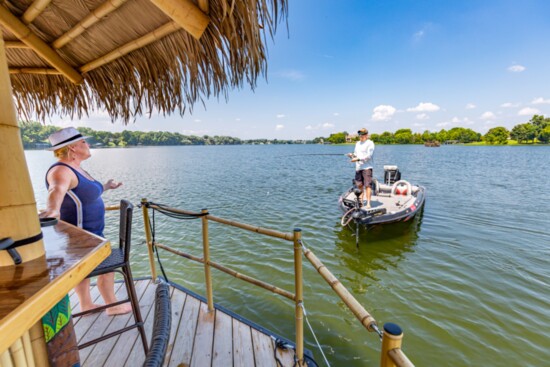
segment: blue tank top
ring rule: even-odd
[[[63,200],[60,211],[60,219],[93,233],[102,237],[105,224],[105,206],[101,196],[103,192],[103,185],[97,181],[90,180],[68,165],[58,162],[51,166],[46,174],[46,186],[49,190],[49,184],[47,180],[48,173],[53,167],[62,165],[71,169],[77,175],[78,183],[76,187],[68,191]]]

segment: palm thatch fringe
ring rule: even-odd
[[[209,0],[210,23],[198,41],[184,30],[179,30],[84,74],[84,84],[75,85],[61,75],[12,74],[11,78],[18,111],[24,116],[44,121],[47,116],[54,114],[80,118],[92,110],[106,110],[113,120],[121,120],[127,123],[139,115],[154,112],[169,114],[177,111],[182,115],[196,104],[211,96],[227,98],[228,90],[248,84],[254,90],[258,76],[265,76],[267,71],[265,41],[273,36],[279,22],[287,16],[287,0]],[[91,27],[57,51],[65,61],[76,69],[107,54],[120,46],[142,37],[170,21],[168,17],[143,0],[133,0],[126,3],[106,18]],[[83,3],[78,0],[55,0],[29,27],[37,34],[51,42],[63,35],[87,15],[82,10]],[[44,64],[33,66],[21,57],[26,50],[7,49],[9,66],[13,69],[38,67],[45,68]],[[10,9],[25,10],[24,0],[11,0]],[[68,12],[51,12],[69,8],[69,4],[78,4],[78,17]],[[142,8],[149,13],[146,17],[137,14]],[[104,0],[95,0],[96,8],[102,4]],[[128,22],[120,22],[120,18],[127,18]]]

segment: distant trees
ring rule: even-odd
[[[455,127],[448,130],[443,129],[438,132],[431,132],[427,129],[422,133],[413,133],[411,129],[400,129],[393,133],[386,131],[381,134],[371,134],[371,139],[378,144],[422,144],[428,141],[453,141],[461,143],[471,143],[483,141],[489,144],[507,144],[510,138],[520,143],[550,143],[550,119],[540,115],[534,115],[530,121],[516,125],[509,131],[504,127],[496,127],[491,129],[483,136],[469,128]],[[347,132],[332,133],[328,138],[318,137],[312,140],[282,140],[256,139],[242,140],[238,138],[226,136],[207,136],[184,135],[173,132],[146,132],[125,130],[121,132],[113,133],[105,131],[96,131],[86,127],[78,128],[82,134],[90,137],[89,141],[92,146],[119,147],[145,145],[226,145],[249,144],[315,144],[328,142],[334,144],[342,144],[346,142]],[[44,126],[37,122],[20,122],[22,142],[25,148],[43,147],[49,144],[46,137],[60,128],[53,126]]]
[[[348,135],[347,132],[338,132],[340,133],[335,133],[330,135],[325,141],[327,141],[333,144],[342,144],[346,142],[346,136]]]
[[[226,145],[249,144],[283,144],[312,143],[312,141],[276,140],[260,139],[242,140],[238,138],[226,136],[211,136],[205,135],[201,137],[193,135],[189,136],[171,132],[152,132],[130,131],[126,130],[114,133],[105,131],[98,131],[85,127],[78,127],[79,131],[84,135],[89,137],[88,141],[91,146],[100,147],[115,147],[138,146],[138,145],[149,146],[182,145]],[[44,126],[37,122],[20,122],[21,136],[24,148],[42,148],[49,145],[48,136],[61,128],[53,126]]]
[[[506,128],[502,127],[494,127],[496,128],[491,128],[483,137],[483,138],[487,143],[492,144],[507,144],[507,141],[510,133],[509,132]]]

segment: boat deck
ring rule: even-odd
[[[218,309],[211,313],[207,312],[207,304],[195,296],[171,286],[171,296],[172,318],[170,340],[164,366],[184,367],[191,366],[278,366],[274,356],[274,340],[269,335],[250,324],[245,323],[229,314]],[[82,366],[110,366],[117,367],[142,365],[145,358],[141,341],[137,329],[127,332],[81,350],[80,354]],[[75,330],[79,344],[123,327],[133,321],[132,313],[111,317],[102,312],[75,319]],[[154,313],[155,284],[149,279],[135,281],[135,287],[150,344]],[[277,356],[283,366],[294,366],[294,353],[292,349],[284,351],[277,349]],[[115,290],[119,299],[125,298],[126,292],[123,283],[115,283]],[[70,295],[73,312],[79,312],[78,298],[73,290]],[[98,290],[94,285],[91,294],[96,303],[103,303]]]

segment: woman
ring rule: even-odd
[[[110,179],[104,185],[97,181],[81,167],[81,163],[91,156],[89,145],[83,136],[74,127],[69,127],[60,130],[50,135],[49,140],[52,146],[49,150],[53,150],[58,162],[51,166],[46,175],[46,185],[48,189],[48,194],[46,210],[39,215],[43,217],[55,217],[102,237],[105,223],[105,207],[101,195],[104,191],[119,188],[123,184]],[[114,273],[98,276],[97,282],[98,288],[106,304],[117,302],[114,292]],[[90,292],[90,281],[88,277],[74,288],[79,298],[81,311],[86,311],[100,306],[93,303]],[[131,311],[131,306],[128,302],[123,304],[105,309],[108,315],[124,314]]]

